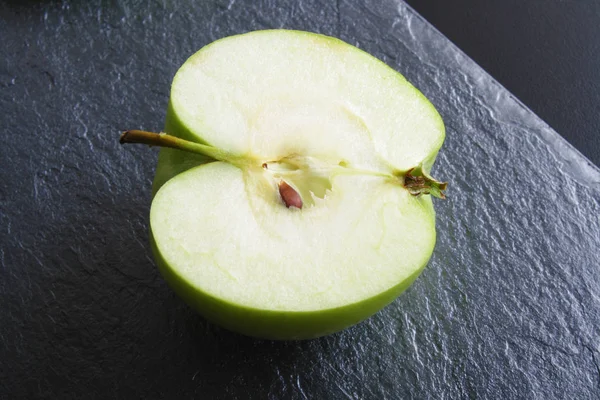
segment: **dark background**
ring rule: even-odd
[[[600,2],[593,0],[506,0],[502,1],[488,0],[407,0],[410,5],[510,91],[594,163],[600,166]]]

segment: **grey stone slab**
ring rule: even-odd
[[[0,398],[215,398],[328,399],[465,398],[590,399],[600,397],[600,171],[407,6],[397,1],[179,1],[42,1],[0,3],[0,261]],[[162,128],[172,76],[187,57],[207,43],[228,35],[265,28],[294,28],[336,36],[373,54],[401,72],[433,101],[445,120],[448,136],[434,170],[436,176],[450,182],[447,201],[437,201],[438,241],[432,261],[415,284],[395,302],[370,319],[343,332],[316,340],[300,342],[271,342],[239,336],[209,324],[179,300],[165,284],[154,265],[148,242],[148,216],[156,151],[135,147],[121,148],[116,141],[120,130],[138,128],[154,130]]]

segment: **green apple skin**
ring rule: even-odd
[[[193,286],[168,265],[160,253],[151,234],[151,243],[154,256],[161,274],[175,293],[200,314],[208,320],[231,331],[262,339],[283,340],[303,340],[316,338],[334,333],[359,323],[388,305],[410,286],[423,270],[425,265],[408,278],[385,292],[360,302],[336,308],[307,312],[274,311],[251,308],[231,303],[215,297]]]
[[[363,321],[391,303],[415,281],[427,264],[428,260],[411,275],[396,285],[385,291],[374,296],[355,303],[333,308],[310,311],[278,311],[253,308],[229,302],[211,295],[192,284],[181,276],[178,271],[168,264],[156,245],[151,229],[150,240],[154,257],[160,272],[175,293],[207,320],[229,330],[256,338],[279,340],[298,340],[311,339],[337,332]],[[163,185],[173,177],[192,168],[199,167],[214,160],[207,157],[168,148],[161,148],[152,188],[153,197]],[[169,103],[165,122],[165,132],[183,139],[202,143],[179,118],[171,103]],[[424,196],[423,203],[425,207],[430,208],[431,218],[435,219],[433,204],[429,196]],[[428,170],[438,154],[436,150],[423,163]],[[438,151],[443,142],[443,136],[438,145]],[[337,39],[323,37],[327,40],[339,41]],[[443,130],[443,123],[440,117],[439,122]]]

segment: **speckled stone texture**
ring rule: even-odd
[[[391,1],[188,1],[10,1],[0,4],[0,399],[208,398],[225,399],[336,399],[457,398],[597,399],[600,395],[600,172],[402,2]],[[341,333],[313,341],[295,342],[261,341],[233,334],[207,323],[178,299],[162,280],[150,256],[147,225],[156,152],[142,147],[119,147],[117,140],[120,130],[138,128],[156,130],[162,127],[172,78],[178,67],[196,50],[215,39],[249,30],[281,27],[315,31],[336,36],[375,55],[405,75],[433,101],[447,124],[447,139],[433,173],[451,182],[447,201],[437,201],[439,241],[429,267],[403,296],[371,319]]]

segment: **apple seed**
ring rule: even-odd
[[[284,181],[281,181],[279,185],[279,192],[281,197],[287,208],[294,207],[299,208],[297,209],[302,209],[303,203],[301,198],[297,191]]]

